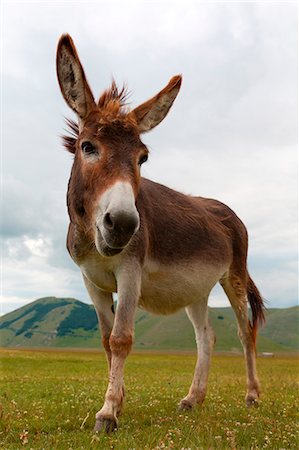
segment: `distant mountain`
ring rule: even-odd
[[[96,314],[93,306],[83,303],[76,299],[68,298],[45,297],[37,300],[0,318],[0,346],[5,347],[62,347],[85,348],[101,348],[101,343]],[[136,320],[134,349],[155,349],[184,350],[195,349],[194,334],[192,326],[184,311],[168,316],[155,316],[139,309]],[[298,351],[299,343],[299,306],[285,309],[269,309],[267,313],[267,325],[260,330],[258,341],[258,351],[272,352],[289,351]],[[237,332],[237,324],[232,308],[210,308],[209,313],[210,320],[217,337],[215,351],[241,351],[241,347]]]
[[[97,347],[100,340],[98,329],[96,313],[93,306],[81,302],[75,299],[67,298],[46,297],[37,300],[29,304],[3,316],[0,319],[0,342],[1,346],[39,347]]]

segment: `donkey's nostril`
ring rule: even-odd
[[[125,211],[119,211],[115,213],[108,212],[104,214],[103,221],[103,225],[106,231],[111,235],[113,234],[114,238],[122,240],[132,236],[136,231],[136,230],[139,225],[139,215],[129,213]]]
[[[114,226],[114,221],[113,223],[112,217],[110,213],[106,213],[103,220],[105,228],[109,230],[113,230]]]

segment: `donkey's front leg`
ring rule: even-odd
[[[118,303],[116,311],[114,324],[109,341],[111,352],[111,365],[108,388],[105,397],[105,401],[103,407],[96,415],[95,431],[103,431],[110,432],[117,428],[118,421],[117,418],[121,411],[123,400],[123,386],[124,366],[126,358],[131,350],[134,332],[134,323],[136,307],[140,296],[141,272],[140,266],[136,264],[131,264],[122,269],[116,274],[118,290]]]
[[[113,326],[114,320],[114,307],[112,294],[108,292],[102,290],[97,287],[83,275],[83,279],[87,290],[92,301],[94,305],[98,319],[99,325],[101,331],[102,343],[106,353],[108,365],[108,374],[110,374],[111,362],[111,351],[109,341]]]

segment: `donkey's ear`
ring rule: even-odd
[[[155,96],[146,102],[134,109],[131,113],[136,119],[139,131],[141,133],[149,131],[160,123],[164,119],[173,103],[180,89],[182,79],[181,75],[177,75],[172,78],[171,79],[166,87]]]
[[[79,59],[76,49],[71,37],[67,34],[61,36],[58,44],[56,61],[57,73],[59,83],[61,91],[67,103],[78,115],[81,119],[86,117],[89,112],[96,107],[93,95],[86,79],[84,71]]]

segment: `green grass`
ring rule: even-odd
[[[208,393],[205,403],[193,412],[181,413],[177,412],[177,403],[187,393],[193,372],[195,357],[188,354],[171,355],[163,354],[133,354],[128,358],[125,375],[127,400],[118,431],[109,436],[104,434],[94,435],[92,431],[95,413],[101,407],[107,383],[106,361],[103,354],[93,352],[19,351],[6,349],[1,352],[2,360],[1,367],[2,377],[0,414],[2,427],[0,436],[1,446],[6,449],[115,449],[160,449],[164,448],[183,449],[257,449],[261,448],[276,449],[299,449],[297,413],[299,409],[298,392],[298,360],[288,357],[258,358],[258,368],[263,392],[259,408],[247,409],[244,404],[245,388],[245,373],[243,359],[238,356],[214,356],[211,370]]]

